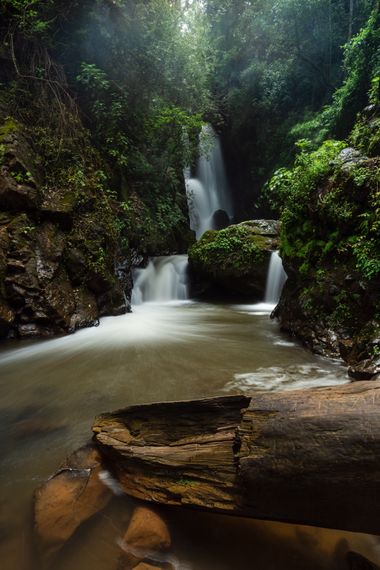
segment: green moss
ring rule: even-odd
[[[191,247],[189,251],[189,257],[193,265],[200,270],[204,270],[211,275],[216,276],[222,273],[226,276],[230,275],[249,274],[255,266],[262,263],[265,259],[265,250],[268,249],[268,241],[264,236],[258,235],[247,225],[242,224],[240,225],[235,225],[219,231],[214,230],[210,230],[205,233],[200,240]]]
[[[4,142],[5,139],[10,135],[16,133],[20,130],[20,125],[11,117],[7,117],[2,125],[0,125],[0,143]]]

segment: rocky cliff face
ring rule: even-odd
[[[226,295],[235,295],[246,298],[262,300],[264,296],[269,262],[271,254],[278,246],[279,223],[274,220],[253,220],[234,225],[220,231],[212,230],[206,231],[199,241],[190,248],[189,253],[190,272],[192,277],[193,287],[193,294],[198,296],[219,294]]]
[[[292,188],[294,202],[284,210],[282,218],[281,254],[289,277],[275,315],[280,321],[282,329],[299,338],[310,348],[319,354],[343,358],[349,367],[349,374],[356,379],[371,379],[380,373],[380,255],[379,226],[380,196],[379,192],[380,174],[379,142],[380,122],[375,108],[371,108],[359,119],[350,140],[357,148],[341,148],[342,143],[326,142],[324,146],[301,159],[293,171],[281,175]],[[329,160],[329,154],[334,144],[336,151],[335,159]]]
[[[83,186],[80,193],[68,187],[58,188],[44,184],[36,166],[32,148],[23,135],[15,126],[6,124],[2,127],[0,146],[0,337],[18,337],[45,336],[73,331],[81,327],[95,324],[101,315],[125,313],[129,307],[128,298],[131,287],[129,268],[119,264],[117,239],[113,224],[112,206],[104,192]]]

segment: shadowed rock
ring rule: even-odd
[[[60,549],[71,537],[81,524],[106,506],[112,495],[111,491],[102,482],[99,478],[99,474],[103,469],[99,452],[92,446],[86,446],[70,456],[58,472],[39,488],[35,491],[34,500],[34,528],[38,549],[44,562],[49,563]]]

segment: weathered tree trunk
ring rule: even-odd
[[[166,403],[132,407],[99,417],[92,429],[103,452],[110,460],[110,466],[127,494],[146,500],[174,505],[187,505],[259,518],[380,534],[380,381],[356,383],[327,389],[256,394],[250,397],[236,396],[195,401]]]

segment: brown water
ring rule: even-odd
[[[6,343],[0,352],[0,569],[5,570],[37,569],[29,548],[31,497],[36,486],[54,471],[66,455],[90,439],[93,417],[102,412],[138,403],[193,398],[244,391],[301,389],[348,382],[345,371],[339,364],[312,355],[280,333],[277,324],[270,320],[265,307],[229,306],[187,303],[178,305],[141,305],[133,315],[103,319],[99,328],[86,329],[68,337],[31,343]],[[341,569],[344,552],[350,547],[380,563],[380,550],[377,537],[230,518],[185,511],[169,510],[166,514],[172,526],[174,539],[174,553],[182,570],[297,569]],[[130,500],[114,500],[107,510],[82,529],[52,570],[114,570],[119,550],[115,540],[125,531],[131,511]]]

